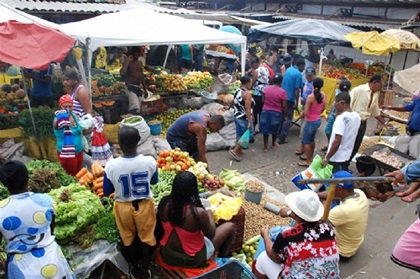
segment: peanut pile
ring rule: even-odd
[[[271,228],[275,226],[284,226],[289,225],[290,218],[283,218],[265,209],[264,210],[264,205],[267,200],[268,199],[264,198],[260,204],[256,204],[252,202],[244,200],[243,202],[243,206],[245,210],[245,220],[244,237],[244,241],[245,241],[255,236],[260,234],[261,228],[267,225]],[[270,202],[280,207],[284,207],[286,205],[270,200]]]
[[[245,187],[248,191],[253,192],[263,192],[265,188],[264,184],[263,184],[257,180],[250,180],[246,182]]]
[[[383,152],[375,151],[372,155],[372,157],[382,162],[395,168],[400,169],[403,165],[403,164],[399,159],[392,155],[388,155],[387,153]]]

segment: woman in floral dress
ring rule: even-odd
[[[270,279],[285,278],[304,279],[308,278],[331,279],[339,278],[339,254],[333,229],[329,222],[319,221],[323,214],[324,208],[317,194],[310,190],[304,190],[291,193],[284,198],[288,208],[282,208],[280,213],[281,217],[289,217],[295,220],[294,226],[281,232],[273,242],[270,237],[268,227],[261,229],[261,235],[264,240],[266,250],[258,256],[254,272],[258,279],[268,278]]]

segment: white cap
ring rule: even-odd
[[[306,189],[301,191],[291,193],[286,196],[285,201],[289,208],[297,215],[302,219],[309,222],[314,222],[320,220],[323,215],[324,211],[324,207],[322,203],[321,203],[317,194],[311,190]]]

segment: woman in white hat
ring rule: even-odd
[[[261,230],[261,235],[264,240],[266,250],[258,256],[254,272],[257,278],[339,278],[339,255],[334,232],[331,224],[320,220],[324,212],[324,208],[317,194],[310,190],[304,190],[291,193],[284,198],[288,208],[282,208],[280,214],[283,218],[288,217],[292,218],[296,221],[294,226],[281,232],[273,242],[269,235],[269,228],[266,227]]]

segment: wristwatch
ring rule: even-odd
[[[289,210],[286,211],[286,214],[289,218],[290,216],[292,212],[293,211],[289,209]]]

